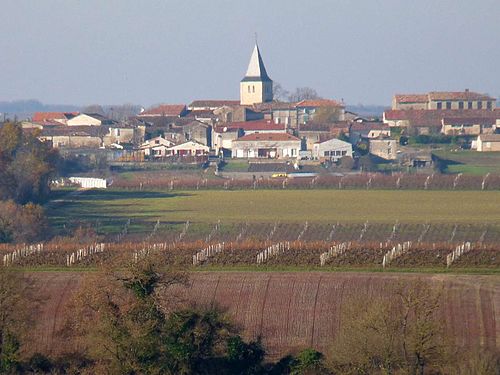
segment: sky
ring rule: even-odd
[[[269,76],[288,90],[298,87],[313,87],[322,97],[343,100],[348,104],[389,104],[394,93],[472,90],[500,97],[500,4],[498,0],[252,0],[0,0],[0,101],[37,99],[47,104],[117,104],[132,103],[147,106],[160,103],[188,103],[196,99],[239,99],[239,80],[244,76],[257,34],[258,42]]]

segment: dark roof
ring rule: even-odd
[[[260,51],[256,43],[251,56],[247,71],[245,76],[242,80],[242,82],[249,81],[261,81],[272,82],[268,75],[263,62]]]
[[[39,136],[86,136],[99,137],[108,134],[109,130],[109,126],[65,126],[61,127],[47,127],[42,129]]]

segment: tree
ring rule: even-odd
[[[0,266],[0,373],[13,373],[19,363],[19,353],[21,346],[21,340],[29,323],[28,315],[27,302],[31,293],[30,286],[19,272],[12,271]]]
[[[346,304],[342,314],[343,324],[332,348],[332,366],[335,370],[345,374],[364,373],[384,373],[391,374],[400,371],[405,371],[410,374],[424,374],[425,368],[432,367],[438,368],[446,364],[446,351],[448,347],[442,333],[442,325],[439,315],[440,290],[431,288],[423,282],[416,282],[409,285],[399,285],[392,288],[392,298],[373,298],[361,293]]]
[[[316,375],[327,374],[329,373],[326,368],[324,362],[324,355],[316,350],[308,348],[302,351],[291,361],[290,368],[290,375]]]
[[[309,87],[300,87],[295,89],[295,91],[290,94],[288,98],[289,102],[298,102],[303,100],[312,99],[319,99],[321,98],[315,90]]]
[[[328,106],[322,106],[324,107],[319,107],[316,111],[314,115],[314,122],[321,123],[328,123],[335,122],[340,120],[342,115],[342,110],[340,107]]]
[[[105,112],[102,106],[97,104],[93,104],[87,106],[82,109],[82,113],[94,114],[98,114],[104,116],[105,114]]]
[[[274,100],[282,102],[287,101],[290,93],[284,88],[283,88],[281,84],[277,82],[273,82],[273,96]]]
[[[125,268],[115,265],[97,276],[90,276],[76,296],[74,304],[76,313],[70,314],[68,329],[79,332],[90,356],[94,359],[96,371],[126,374],[235,374],[257,374],[261,369],[264,352],[259,342],[246,343],[238,336],[237,331],[225,315],[216,309],[190,308],[186,307],[180,308],[174,303],[166,301],[161,295],[168,295],[171,286],[186,283],[185,274],[170,272],[160,272],[158,259],[147,257]]]

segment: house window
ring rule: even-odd
[[[451,109],[452,103],[448,101],[447,103],[446,101],[446,109]]]
[[[344,150],[343,152],[342,150],[342,156],[345,156],[347,153],[348,152]]]
[[[342,155],[341,154],[341,151],[339,150],[337,151],[335,151],[335,155],[338,156]]]
[[[439,102],[437,104],[437,109],[442,109],[442,104],[443,103]]]
[[[252,86],[252,90],[254,94],[255,92],[255,86]]]
[[[330,151],[324,151],[324,156],[330,156]]]
[[[490,110],[492,109],[492,103],[493,102],[489,101],[487,103],[487,109]]]
[[[296,149],[293,149],[292,147],[291,152],[291,156],[293,156],[291,157],[296,156]]]
[[[249,84],[248,87],[248,93],[251,93],[251,88]]]
[[[470,101],[468,103],[468,109],[472,109],[473,107],[473,103],[474,102]]]
[[[478,101],[477,104],[477,109],[482,109],[482,104],[484,104],[480,101]]]
[[[459,109],[464,109],[464,102],[460,101],[462,102],[459,102]]]

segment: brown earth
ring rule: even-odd
[[[216,305],[226,310],[242,328],[246,339],[261,336],[271,359],[305,347],[312,347],[326,352],[340,325],[340,310],[343,302],[358,291],[363,290],[374,296],[383,296],[390,284],[401,282],[413,282],[419,278],[443,287],[441,316],[445,324],[445,331],[456,344],[465,348],[474,348],[482,345],[494,350],[500,350],[500,276],[456,275],[431,275],[359,273],[297,272],[293,273],[267,272],[198,272],[190,274],[190,287],[177,289],[176,294],[187,302],[205,305]],[[35,324],[32,331],[28,352],[38,352],[55,355],[76,350],[78,345],[71,339],[65,339],[58,334],[64,324],[65,306],[83,278],[84,273],[72,272],[33,272],[27,276],[34,281],[36,291],[42,302],[34,312]]]

